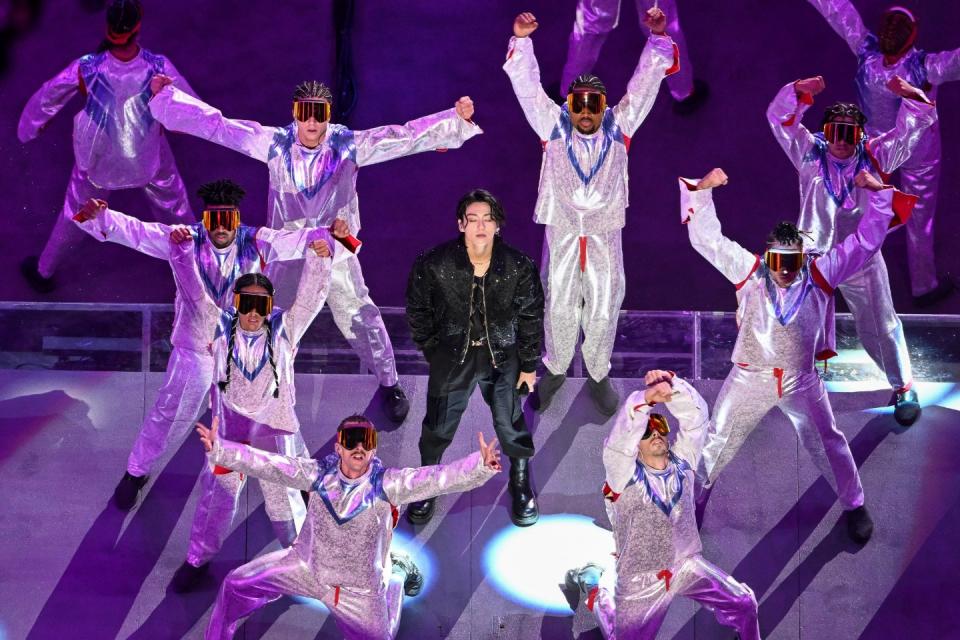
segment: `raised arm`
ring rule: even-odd
[[[29,99],[20,117],[17,131],[19,140],[25,143],[35,138],[50,119],[60,111],[79,89],[80,84],[79,73],[79,60],[76,60],[58,74],[43,84]]]
[[[330,257],[320,257],[311,249],[307,255],[295,299],[289,310],[285,311],[284,318],[284,324],[292,344],[296,346],[322,308],[329,292],[332,260]],[[332,251],[328,251],[327,256],[332,255]]]
[[[170,233],[173,227],[155,222],[146,222],[120,212],[107,208],[107,202],[100,200],[90,199],[83,205],[74,218],[75,224],[99,242],[113,242],[131,248],[149,256],[166,260],[170,258]]]
[[[645,401],[645,390],[638,390],[631,393],[616,415],[611,431],[604,443],[602,458],[607,484],[614,493],[622,493],[635,472],[640,441],[647,428],[651,405]]]
[[[643,20],[651,30],[651,34],[642,53],[638,64],[628,84],[625,96],[613,109],[614,118],[624,134],[628,137],[632,136],[651,110],[656,99],[661,81],[667,76],[679,70],[679,50],[670,37],[665,35],[666,17],[659,8],[651,8]]]
[[[408,504],[444,494],[463,492],[480,486],[498,472],[486,465],[480,452],[475,452],[464,458],[445,464],[399,469],[388,469],[383,476],[383,491],[389,501],[395,505]]]
[[[891,174],[908,159],[916,148],[926,130],[937,121],[937,110],[923,92],[907,83],[899,77],[894,77],[887,86],[892,91],[901,97],[896,123],[893,128],[870,139],[866,142],[867,151],[875,161],[879,170],[885,174]]]
[[[514,36],[510,39],[506,62],[502,65],[509,78],[527,121],[542,141],[549,140],[561,114],[561,107],[549,97],[541,86],[540,72],[530,35],[538,26],[535,17],[528,13],[522,13],[516,19],[514,25]]]
[[[927,53],[924,59],[924,64],[927,75],[927,81],[934,85],[938,85],[946,82],[960,80],[960,48],[949,51],[945,51],[936,53]]]
[[[170,255],[169,260],[177,289],[178,296],[188,304],[195,313],[209,315],[211,320],[210,326],[215,326],[216,320],[222,315],[222,311],[219,307],[209,296],[201,279],[196,258],[196,246],[193,240],[179,242],[172,239],[168,239]]]
[[[412,120],[403,125],[392,125],[354,132],[354,143],[356,151],[356,162],[359,167],[431,150],[459,148],[466,141],[482,132],[479,126],[469,120],[473,112],[473,102],[467,97],[462,97],[454,108]]]
[[[822,15],[830,26],[847,44],[853,53],[859,55],[863,43],[869,34],[859,13],[849,0],[807,0]]]
[[[267,264],[277,261],[286,261],[304,258],[308,245],[317,241],[327,242],[329,246],[333,246],[332,237],[328,229],[318,228],[306,228],[294,230],[277,230],[266,227],[257,228],[256,237],[256,244],[258,251],[263,259]]]
[[[411,331],[412,339],[425,356],[429,357],[429,351],[437,346],[439,339],[437,316],[431,299],[432,279],[426,265],[425,255],[421,254],[415,261],[409,277],[406,292],[406,318]]]
[[[732,283],[739,287],[749,278],[759,265],[760,258],[723,235],[720,222],[717,217],[712,197],[712,188],[726,183],[726,176],[721,170],[715,169],[699,182],[680,178],[681,210],[681,221],[687,225],[690,241],[693,248],[715,267]]]
[[[775,138],[788,157],[795,168],[799,170],[804,159],[814,145],[814,136],[801,122],[803,115],[813,103],[813,96],[823,90],[825,86],[821,77],[816,77],[789,83],[781,89],[769,106],[766,114],[769,126]]]
[[[319,463],[315,459],[286,456],[261,450],[247,445],[215,437],[212,450],[208,452],[208,459],[213,464],[260,479],[303,491],[310,491],[320,475]]]
[[[208,140],[244,154],[262,162],[267,161],[271,145],[281,130],[273,127],[265,127],[254,121],[229,119],[224,117],[220,111],[168,83],[156,93],[149,103],[151,114],[168,130],[185,133]]]
[[[515,296],[515,303],[517,311],[518,324],[517,328],[518,350],[521,371],[525,373],[535,372],[540,362],[543,329],[544,309],[544,295],[538,271],[533,261],[525,257],[521,268]]]
[[[879,182],[867,171],[862,171],[856,178],[857,187],[873,190],[866,213],[861,217],[856,231],[845,238],[843,242],[837,245],[820,257],[814,260],[811,270],[814,282],[830,294],[840,284],[861,270],[864,265],[881,247],[889,228],[895,224],[905,222],[917,200],[916,196],[907,195]]]
[[[679,430],[672,448],[677,455],[688,462],[693,469],[697,468],[707,432],[709,417],[708,406],[700,394],[686,381],[678,377],[673,377],[672,382],[674,393],[672,400],[666,403],[670,411],[679,421]]]

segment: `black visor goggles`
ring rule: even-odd
[[[296,120],[300,122],[306,122],[312,117],[319,123],[330,121],[332,103],[317,101],[295,101],[293,104],[293,115]]]
[[[228,231],[232,231],[239,226],[239,209],[235,208],[225,208],[221,209],[207,209],[203,211],[203,224],[209,233],[221,227]]]
[[[364,450],[371,451],[377,447],[378,438],[376,429],[371,426],[347,426],[340,429],[337,434],[337,442],[340,446],[349,451],[355,449],[358,445],[363,447]]]
[[[272,310],[272,296],[260,294],[242,293],[234,293],[234,304],[239,314],[243,315],[255,311],[261,316],[265,317],[269,315]]]
[[[824,136],[827,142],[835,144],[842,141],[852,145],[857,145],[863,137],[863,131],[862,127],[853,123],[827,122],[823,128]]]
[[[574,114],[579,114],[585,111],[594,115],[603,113],[606,107],[606,96],[598,92],[584,92],[581,91],[568,94],[567,102],[569,113]]]
[[[662,437],[666,438],[670,432],[670,428],[665,417],[663,415],[655,413],[650,413],[646,430],[641,439],[644,440],[649,439],[653,434],[655,432],[659,433]]]
[[[803,265],[803,252],[783,252],[776,250],[768,250],[765,254],[764,259],[765,263],[770,270],[774,272],[783,272],[781,271],[794,272],[799,271]]]

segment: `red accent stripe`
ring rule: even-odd
[[[219,465],[214,466],[213,475],[224,475],[234,472],[230,469]]]
[[[78,67],[78,75],[79,91],[83,97],[87,97],[88,92],[82,73]]]
[[[581,236],[579,239],[579,259],[581,272],[585,272],[586,262],[587,264],[587,237]]]
[[[735,285],[735,290],[740,290],[747,282],[753,274],[758,268],[761,260],[759,255],[756,255],[755,263],[748,274],[743,280]]]
[[[828,359],[835,357],[838,355],[834,350],[830,349],[826,349],[816,354],[815,359],[817,360],[824,361],[825,365]]]
[[[811,275],[814,283],[829,295],[833,295],[835,288],[830,285],[817,266],[817,260],[813,259],[811,266]]]
[[[778,398],[782,398],[783,392],[783,382],[784,370],[781,368],[773,368],[773,374],[777,381],[777,390]]]
[[[680,68],[680,57],[679,48],[677,44],[673,42],[673,65],[665,71],[665,76],[669,76],[679,72]]]
[[[392,528],[396,528],[398,526],[399,518],[399,512],[396,506],[391,503],[390,505],[391,509],[392,523]]]
[[[657,578],[665,581],[665,587],[666,591],[670,591],[670,580],[672,579],[673,575],[671,571],[667,569],[663,569],[657,574]]]
[[[892,202],[892,208],[894,215],[889,228],[893,228],[901,224],[905,224],[912,214],[914,207],[919,200],[918,196],[904,193],[895,189]]]
[[[334,606],[338,606],[339,602],[340,594],[340,587],[338,584],[335,588],[334,602]]]
[[[595,602],[598,592],[598,587],[594,587],[588,594],[587,605],[588,610],[593,611],[594,606]]]
[[[623,138],[626,151],[629,152],[631,141],[631,137],[624,134],[623,133]]]
[[[614,492],[607,482],[605,482],[602,491],[604,498],[612,502],[614,502],[619,498],[621,494]]]
[[[795,123],[797,118],[797,114],[795,113],[781,123],[785,127],[792,127]]]
[[[814,98],[812,94],[808,92],[803,92],[799,94],[798,101],[799,103],[807,105],[814,105]]]

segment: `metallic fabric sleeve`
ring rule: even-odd
[[[795,168],[799,170],[804,159],[814,145],[813,136],[807,128],[801,124],[802,116],[813,103],[812,97],[805,94],[806,98],[802,100],[798,98],[793,81],[784,86],[772,101],[767,111],[768,123],[775,138],[789,158]]]
[[[266,451],[228,440],[216,438],[213,449],[207,454],[211,463],[244,474],[263,480],[303,491],[310,491],[320,474],[319,463],[313,458],[292,457]]]
[[[268,264],[272,262],[295,260],[304,258],[308,245],[316,240],[324,240],[328,242],[332,250],[335,246],[329,231],[322,228],[304,228],[290,231],[284,230],[275,230],[268,227],[262,227],[257,230],[256,237],[257,248],[264,261]]]
[[[290,309],[285,312],[284,323],[289,334],[291,345],[296,346],[322,308],[327,298],[330,287],[332,258],[320,258],[311,249],[307,254],[295,300]]]
[[[709,409],[701,395],[687,381],[675,376],[672,381],[675,397],[666,405],[679,422],[679,431],[671,449],[681,458],[690,464],[693,469],[697,468],[706,437],[709,418]]]
[[[602,456],[607,485],[616,493],[622,493],[636,470],[637,458],[639,443],[646,430],[651,407],[645,403],[644,391],[639,390],[632,392],[620,409],[613,423],[613,427],[605,441]]]
[[[642,53],[638,64],[627,86],[626,94],[612,110],[617,123],[626,137],[632,137],[651,110],[658,94],[660,84],[666,76],[666,72],[674,63],[674,43],[669,36],[651,35]]]
[[[21,142],[27,142],[35,138],[48,121],[61,110],[79,89],[79,60],[76,60],[58,74],[46,82],[31,96],[22,113],[18,125],[18,137]]]
[[[447,464],[432,465],[420,467],[397,469],[388,469],[384,472],[382,488],[389,502],[394,505],[408,504],[444,494],[462,492],[479,487],[498,472],[485,465],[480,452],[474,452],[468,456]]]
[[[750,277],[757,265],[757,256],[723,235],[720,222],[716,215],[715,206],[712,200],[712,189],[690,190],[690,186],[694,182],[680,178],[681,204],[681,220],[686,223],[692,247],[711,263],[733,284],[738,285]]]
[[[545,141],[549,139],[558,122],[561,109],[546,93],[541,86],[539,66],[534,53],[533,43],[530,37],[519,38],[511,37],[507,58],[503,68],[509,77],[515,93],[527,120],[540,139]],[[565,91],[566,87],[560,89]]]
[[[185,301],[193,312],[206,318],[201,326],[216,327],[222,313],[221,309],[207,294],[198,269],[195,257],[195,245],[192,240],[176,243],[168,238],[167,242],[170,246],[170,256],[169,260],[177,290],[178,300]]]
[[[924,64],[927,75],[927,80],[933,85],[938,85],[946,82],[960,80],[960,48],[952,50],[935,53],[928,53],[924,60]]]
[[[183,91],[172,86],[167,86],[151,99],[149,103],[150,111],[154,118],[169,130],[188,134],[208,140],[244,154],[262,162],[267,162],[270,148],[275,138],[282,130],[272,127],[265,127],[253,121],[231,119],[225,118],[220,111]]]
[[[909,159],[923,138],[923,134],[938,120],[936,108],[923,94],[922,99],[901,99],[894,128],[869,139],[866,144],[869,152],[876,159],[881,171],[888,174],[892,173]]]
[[[76,221],[77,226],[94,238],[101,242],[110,241],[125,246],[152,257],[165,260],[169,259],[171,250],[170,235],[172,227],[157,222],[147,222],[108,208],[96,217],[83,222]]]
[[[825,19],[833,30],[845,41],[854,54],[859,54],[864,41],[869,34],[859,13],[849,0],[807,0]]]
[[[356,153],[356,165],[361,166],[369,165],[431,150],[459,148],[466,141],[482,132],[479,126],[459,117],[454,108],[409,121],[403,125],[389,125],[354,132],[354,141]]]
[[[891,187],[878,192],[871,193],[869,205],[860,220],[856,231],[850,234],[840,243],[815,260],[815,269],[832,289],[860,271],[869,259],[880,250],[894,215],[894,199],[905,197]]]

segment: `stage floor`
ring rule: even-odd
[[[7,370],[0,371],[0,588],[0,638],[201,638],[221,578],[232,568],[274,547],[257,483],[248,483],[233,532],[212,566],[211,579],[195,593],[184,596],[167,592],[171,576],[184,557],[203,453],[195,436],[175,445],[135,511],[125,515],[108,503],[143,415],[163,377],[153,372]],[[960,427],[960,391],[953,382],[920,383],[918,389],[925,406],[922,420],[908,430],[899,429],[885,406],[890,393],[875,382],[831,382],[833,407],[861,470],[868,505],[877,524],[873,540],[860,550],[847,541],[835,495],[799,445],[790,424],[778,412],[767,416],[717,483],[702,531],[705,556],[753,588],[759,600],[761,628],[766,639],[943,638],[960,636],[960,611],[953,604],[960,564],[955,545],[960,536]],[[541,521],[528,529],[513,528],[508,519],[505,473],[473,493],[440,498],[437,517],[426,527],[414,529],[402,518],[394,542],[412,552],[428,576],[424,593],[406,601],[399,638],[600,638],[582,611],[575,617],[560,587],[565,569],[589,559],[605,562],[612,545],[599,489],[602,483],[601,449],[608,427],[593,410],[580,379],[571,379],[545,415],[529,414],[537,450],[532,473],[540,495]],[[298,374],[298,409],[305,438],[313,451],[326,453],[335,424],[347,414],[365,410],[384,428],[379,454],[387,465],[416,465],[419,424],[424,413],[425,376],[402,377],[413,407],[405,424],[392,430],[379,413],[371,376]],[[238,638],[334,638],[340,636],[320,605],[286,598],[255,613],[241,629]],[[669,639],[733,638],[706,613],[682,598],[674,603],[659,637]],[[471,452],[478,429],[493,434],[485,407],[476,393],[447,459]],[[707,380],[694,383],[712,405],[721,381]],[[616,380],[621,389],[634,389],[637,380]]]

